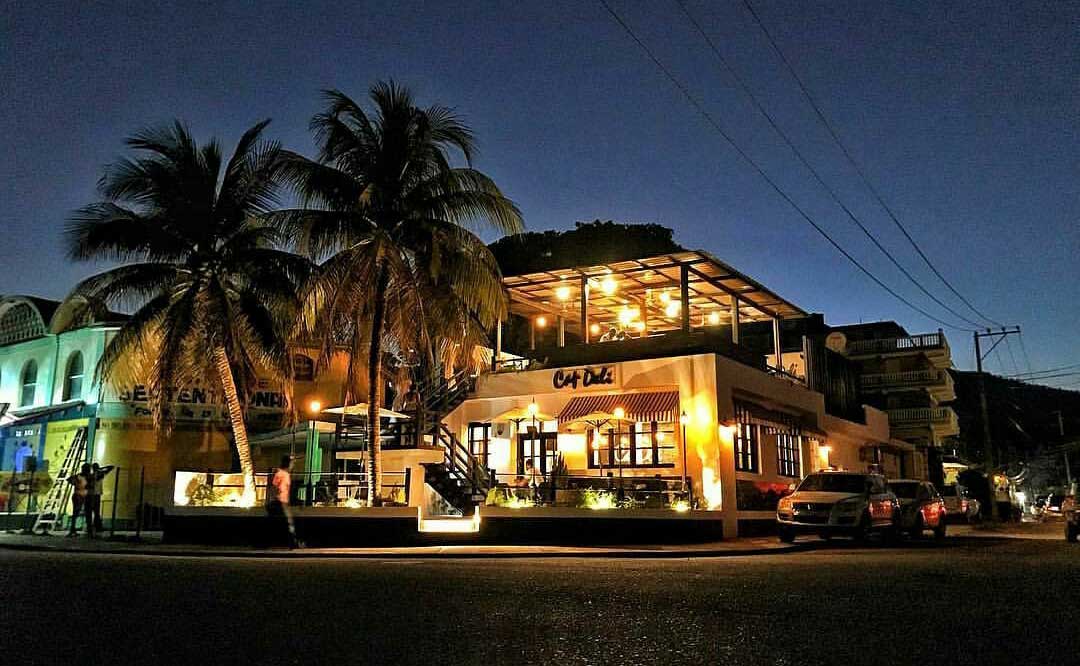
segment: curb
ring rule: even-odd
[[[168,550],[153,547],[148,549],[125,549],[119,548],[87,549],[54,547],[29,544],[0,544],[0,550],[97,555],[131,555],[147,557],[251,558],[260,559],[440,559],[492,559],[571,558],[646,559],[688,559],[782,554],[813,549],[819,545],[814,542],[805,542],[781,546],[738,549],[666,550],[567,550],[551,552],[479,552],[475,551],[453,552],[430,551],[414,552],[388,551],[334,552],[318,549],[230,551],[209,551],[196,549]]]

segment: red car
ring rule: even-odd
[[[901,506],[899,525],[900,531],[918,539],[926,531],[931,531],[936,539],[942,539],[946,536],[947,524],[947,510],[943,499],[931,483],[917,480],[890,480],[889,487],[898,498]]]

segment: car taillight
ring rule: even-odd
[[[886,500],[876,500],[869,503],[869,511],[872,518],[888,518],[892,516],[893,510],[893,506],[891,502]]]

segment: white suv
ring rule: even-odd
[[[790,544],[798,534],[816,533],[824,538],[840,535],[864,538],[875,531],[888,540],[895,535],[900,512],[898,498],[889,489],[885,478],[878,474],[832,471],[822,471],[806,476],[792,494],[780,499],[777,509],[778,532],[780,540]]]

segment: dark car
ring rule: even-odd
[[[931,531],[936,539],[942,539],[946,536],[947,524],[947,509],[944,501],[932,484],[925,481],[900,479],[890,481],[888,485],[900,502],[899,530],[915,538],[921,537],[925,531]]]
[[[1071,543],[1076,543],[1080,534],[1080,503],[1077,502],[1075,493],[1065,496],[1061,505],[1061,512],[1065,519],[1065,532],[1066,540]]]

